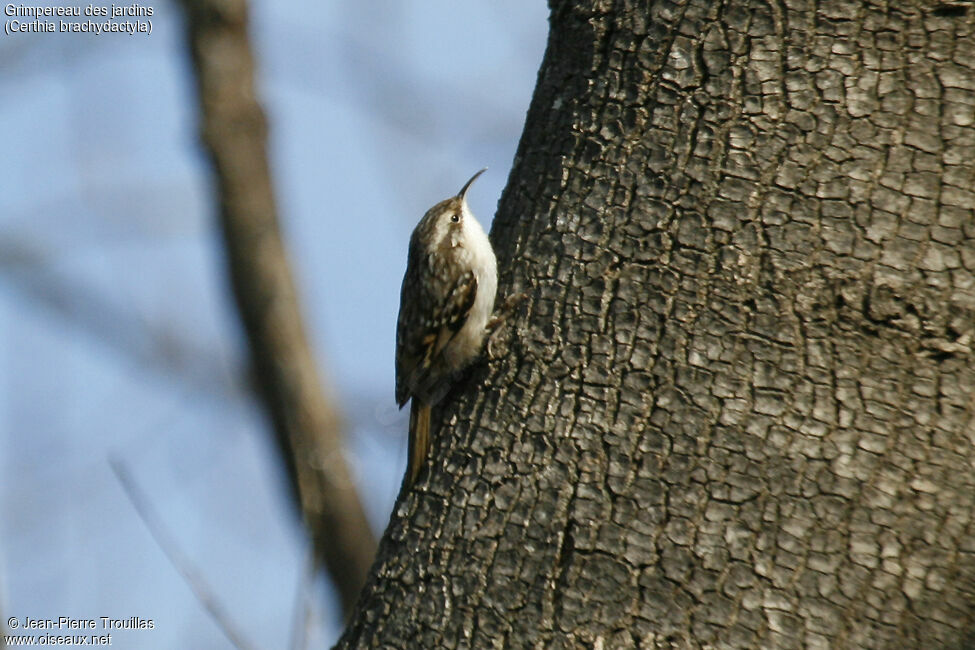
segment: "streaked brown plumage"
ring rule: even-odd
[[[460,372],[480,355],[486,333],[485,328],[493,311],[497,285],[496,260],[488,238],[466,204],[465,194],[482,170],[468,181],[457,195],[440,202],[428,211],[417,225],[411,237],[407,267],[402,286],[397,332],[396,369],[396,399],[400,409],[411,399],[409,454],[406,484],[411,485],[419,474],[430,448],[430,409],[446,395]]]

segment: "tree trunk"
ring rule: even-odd
[[[375,543],[343,456],[341,420],[332,400],[327,397],[304,329],[296,291],[280,233],[266,150],[266,119],[255,94],[253,61],[247,30],[247,5],[245,0],[181,0],[187,14],[189,44],[192,52],[202,116],[202,137],[215,168],[220,204],[220,215],[231,282],[262,397],[273,422],[275,435],[317,557],[328,569],[346,612],[351,610],[372,561]]]
[[[477,368],[434,415],[434,460],[413,490],[401,496],[342,647],[510,647],[971,648],[975,642],[975,213],[975,9],[925,3],[797,2],[553,2],[550,39],[520,147],[493,231],[505,291],[526,291],[530,298],[501,341],[507,352]]]

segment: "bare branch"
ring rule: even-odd
[[[308,639],[308,632],[312,621],[311,616],[311,589],[316,574],[314,554],[310,554],[298,581],[296,589],[292,632],[290,646],[294,650],[306,650]]]
[[[341,420],[322,384],[304,330],[293,280],[279,230],[266,150],[266,120],[255,93],[253,60],[247,30],[247,8],[245,0],[183,0],[202,113],[202,136],[215,168],[229,271],[238,308],[247,335],[259,385],[274,424],[278,442],[286,460],[298,500],[318,557],[323,560],[339,590],[346,613],[352,608],[373,557],[375,543],[342,454]]]
[[[110,458],[109,463],[121,486],[156,543],[187,583],[196,597],[231,643],[240,650],[255,650],[255,646],[248,642],[231,619],[229,614],[220,603],[200,573],[181,549],[145,496],[140,490],[121,460]]]
[[[209,394],[221,399],[237,400],[250,395],[251,390],[244,372],[236,372],[235,363],[222,357],[219,351],[206,348],[173,328],[151,322],[129,309],[109,299],[101,292],[85,285],[77,276],[56,270],[39,242],[24,238],[4,237],[0,239],[0,271],[6,284],[33,306],[46,311],[96,343],[162,376],[195,394]]]

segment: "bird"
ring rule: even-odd
[[[424,465],[431,446],[430,422],[431,408],[443,399],[462,372],[481,355],[495,303],[497,290],[497,260],[488,236],[467,205],[466,196],[472,184],[487,169],[482,169],[472,176],[455,196],[442,200],[427,211],[414,229],[410,239],[406,271],[402,282],[396,340],[396,400],[400,410],[410,401],[408,465],[404,481],[407,488],[413,484]]]

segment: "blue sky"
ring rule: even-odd
[[[258,648],[289,648],[298,600],[312,609],[311,647],[323,647],[340,631],[337,609],[328,587],[316,582],[310,599],[299,596],[307,553],[264,416],[244,387],[242,342],[225,279],[208,170],[197,142],[196,106],[179,13],[171,2],[153,2],[152,35],[0,34],[0,305],[0,609],[4,617],[153,618],[154,630],[118,633],[114,648],[232,648],[148,532],[111,471],[110,458],[123,464],[173,538],[245,636]],[[454,192],[480,167],[490,167],[468,195],[474,211],[488,224],[510,169],[545,43],[548,12],[543,2],[263,2],[251,3],[252,33],[260,70],[259,85],[271,125],[270,153],[281,219],[319,364],[339,396],[349,423],[349,454],[373,526],[383,529],[405,464],[405,420],[393,401],[393,347],[399,288],[411,229],[429,206]]]

